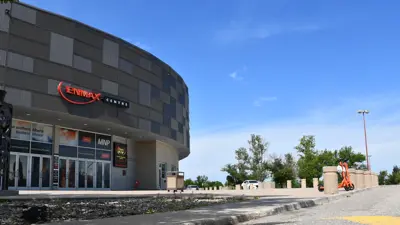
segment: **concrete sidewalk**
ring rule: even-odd
[[[52,225],[102,225],[137,224],[145,225],[166,224],[184,224],[188,225],[203,224],[235,224],[266,216],[273,215],[286,211],[287,211],[310,207],[330,202],[331,201],[347,197],[359,192],[370,190],[368,189],[362,189],[349,192],[340,192],[339,194],[331,196],[308,197],[294,197],[286,196],[264,197],[258,200],[248,201],[244,202],[213,206],[182,211],[131,216],[110,218],[88,221],[74,221],[58,223],[52,223]]]
[[[16,200],[43,199],[87,199],[98,198],[103,199],[128,198],[132,198],[163,197],[173,197],[174,193],[163,190],[159,191],[71,191],[60,191],[56,190],[42,191],[26,190],[28,191],[19,191],[19,196],[0,196],[0,199]],[[206,191],[202,190],[198,191],[185,191],[182,193],[179,192],[175,194],[177,197],[183,196],[192,197],[208,195],[216,197],[231,197],[235,196],[254,197],[273,197],[271,196],[287,197],[306,198],[323,196],[324,194],[312,188],[298,188],[294,189],[269,189],[247,190],[213,190]]]

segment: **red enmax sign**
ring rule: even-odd
[[[60,82],[57,88],[59,93],[62,98],[70,103],[79,105],[83,105],[92,103],[96,101],[100,101],[101,99],[101,93],[90,92],[85,90],[67,85],[62,82]],[[80,97],[83,101],[78,100],[74,100],[69,97],[68,95],[76,96]]]

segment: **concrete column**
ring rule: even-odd
[[[306,179],[301,179],[301,188],[306,188]]]
[[[287,180],[287,188],[290,189],[292,188],[292,181],[291,180]]]
[[[323,167],[323,171],[324,187],[324,193],[327,194],[337,194],[338,192],[338,179],[337,168],[334,166],[326,166],[328,167]]]
[[[350,168],[348,169],[350,177],[350,181],[354,184],[355,187],[356,185],[356,169],[352,168]]]
[[[319,181],[318,178],[313,178],[313,188],[318,188]]]
[[[364,184],[365,188],[370,188],[371,186],[371,180],[370,171],[364,171]]]
[[[355,189],[363,189],[364,187],[364,174],[363,176],[364,171],[362,170],[356,170],[356,180]]]
[[[377,174],[376,173],[372,173],[372,179],[373,187],[377,187],[379,185],[379,181],[377,179]]]

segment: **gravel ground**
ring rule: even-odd
[[[203,197],[176,199],[161,197],[155,197],[153,198],[130,198],[117,200],[113,199],[67,200],[58,199],[54,200],[9,201],[4,201],[0,203],[0,225],[7,224],[13,225],[16,224],[36,224],[69,220],[85,220],[98,219],[110,217],[157,213],[190,209],[197,207],[229,203],[245,200],[242,198],[215,198]]]

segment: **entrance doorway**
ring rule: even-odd
[[[50,185],[51,157],[46,155],[38,155],[22,153],[15,153],[10,153],[9,168],[9,176],[8,185],[10,190],[25,190],[29,189],[34,190],[50,190]]]
[[[159,174],[158,172],[159,180],[158,178],[159,182],[159,189],[161,190],[165,190],[166,188],[166,172],[167,164],[165,163],[159,163]]]
[[[92,189],[94,188],[95,166],[95,161],[91,160],[87,160],[79,159],[78,168],[78,188],[81,189]]]
[[[46,190],[50,189],[50,178],[51,160],[50,156],[35,155],[31,155],[30,158],[30,188],[33,189]]]
[[[96,164],[96,188],[99,189],[110,189],[110,180],[111,166],[110,162],[106,161],[97,161]]]
[[[59,160],[59,189],[75,189],[76,187],[76,174],[77,170],[76,169],[77,165],[76,161],[78,161],[74,158],[65,158],[60,157]]]
[[[111,171],[111,165],[109,161],[98,161],[82,159],[59,157],[59,189],[110,189]]]
[[[9,173],[8,186],[10,190],[18,190],[16,189],[23,190],[28,189],[28,181],[29,175],[28,177],[29,172],[28,167],[29,169],[29,154],[17,153],[10,153],[9,166]]]

